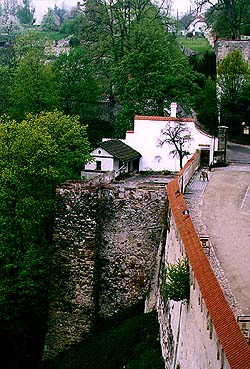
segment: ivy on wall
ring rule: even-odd
[[[162,294],[166,299],[170,299],[176,301],[181,301],[185,300],[189,301],[190,291],[190,285],[189,266],[188,259],[187,258],[183,259],[178,259],[175,264],[168,264],[163,273],[162,286],[161,290]]]

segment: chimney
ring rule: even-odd
[[[177,103],[176,102],[172,102],[171,105],[171,109],[170,107],[171,111],[170,116],[172,117],[176,117],[177,107]]]

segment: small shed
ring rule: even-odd
[[[139,162],[141,154],[137,151],[118,139],[105,139],[100,143],[99,143],[96,149],[91,152],[94,160],[86,164],[82,174],[85,178],[90,178],[99,174],[110,171],[115,171],[115,174],[118,175],[122,172],[124,173],[137,172],[139,171]]]

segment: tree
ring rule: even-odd
[[[4,368],[18,369],[22,367],[29,369],[37,367],[37,362],[41,359],[46,328],[48,281],[48,277],[52,247],[52,240],[56,185],[63,181],[80,177],[80,171],[85,163],[90,159],[89,152],[90,147],[86,135],[86,127],[81,125],[77,117],[70,117],[56,111],[37,115],[29,115],[19,123],[6,117],[1,117],[0,122],[0,267],[0,338],[1,346],[0,361]]]
[[[244,61],[242,54],[237,48],[231,52],[224,58],[222,60],[219,64],[217,68],[217,77],[218,75],[217,82],[219,87],[222,95],[225,96],[232,101],[236,98],[239,92],[242,88],[246,81],[249,76],[249,67],[248,63]]]
[[[58,106],[58,90],[50,64],[45,64],[36,53],[37,52],[31,50],[26,54],[24,58],[20,60],[18,65],[14,73],[13,83],[10,87],[9,96],[10,94],[10,103],[9,114],[13,117],[18,119],[23,118],[25,114],[30,112],[34,113],[38,113],[42,111],[49,111]]]
[[[214,5],[214,1],[200,0],[195,1],[198,8],[199,8],[206,4],[211,5],[207,12],[206,17],[208,24],[212,26],[213,32],[219,37],[227,37],[233,39],[239,39],[243,28],[249,23],[249,11],[250,5],[248,0],[218,0]]]
[[[22,4],[18,5],[17,8],[16,15],[19,20],[21,24],[29,25],[33,24],[34,18],[33,18],[34,16],[35,8],[32,8],[31,1],[29,0],[22,0]]]
[[[44,15],[41,25],[42,30],[47,31],[57,31],[59,26],[60,21],[58,17],[55,14],[53,10],[54,9],[49,8],[47,13],[48,14]]]
[[[197,113],[197,119],[199,123],[203,126],[212,134],[217,135],[218,131],[218,118],[217,101],[216,86],[216,82],[209,77],[204,81],[204,88],[200,90],[197,96],[195,105],[195,109]]]
[[[170,153],[174,157],[178,157],[180,165],[180,169],[182,169],[183,165],[183,158],[186,156],[190,155],[190,152],[185,148],[186,144],[190,142],[192,139],[190,132],[185,122],[168,122],[166,125],[165,130],[164,128],[161,132],[161,136],[159,139],[159,145],[162,146],[165,144],[172,146],[174,146],[174,148]]]
[[[59,85],[60,93],[60,97],[62,101],[63,110],[64,110],[66,114],[79,114],[83,120],[89,119],[93,112],[93,106],[96,102],[98,97],[99,97],[97,84],[93,74],[93,66],[89,56],[85,48],[81,47],[75,47],[77,48],[72,48],[68,54],[63,53],[55,60],[53,68]]]
[[[238,50],[234,50],[223,59],[218,66],[217,71],[218,76],[217,80],[218,90],[218,96],[220,108],[221,124],[226,125],[230,128],[229,135],[233,136],[241,131],[241,124],[245,119],[248,103],[243,107],[242,100],[246,102],[246,98],[248,95],[244,97],[245,93],[248,89],[250,79],[249,68],[249,64],[245,62],[240,51]]]
[[[12,77],[11,83],[9,87],[9,105],[8,114],[12,117],[21,120],[28,112],[38,113],[42,111],[48,111],[52,110],[58,106],[58,89],[54,74],[52,70],[51,65],[47,60],[47,57],[45,51],[45,41],[40,39],[36,33],[28,32],[17,37],[14,47],[15,55],[15,62],[13,66],[10,70]]]

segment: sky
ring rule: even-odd
[[[186,13],[190,8],[191,3],[190,0],[173,0],[172,11],[173,15],[176,15],[178,9],[179,15],[182,14]]]
[[[78,0],[32,0],[32,3],[36,9],[35,16],[38,20],[40,20],[43,14],[47,13],[47,10],[50,6],[50,8],[54,8],[55,3],[58,7],[63,8],[61,7],[66,8],[68,9],[74,6],[76,6]],[[173,1],[172,10],[172,14],[175,16],[177,13],[177,8],[180,15],[188,11],[190,7],[190,0],[171,0]]]

